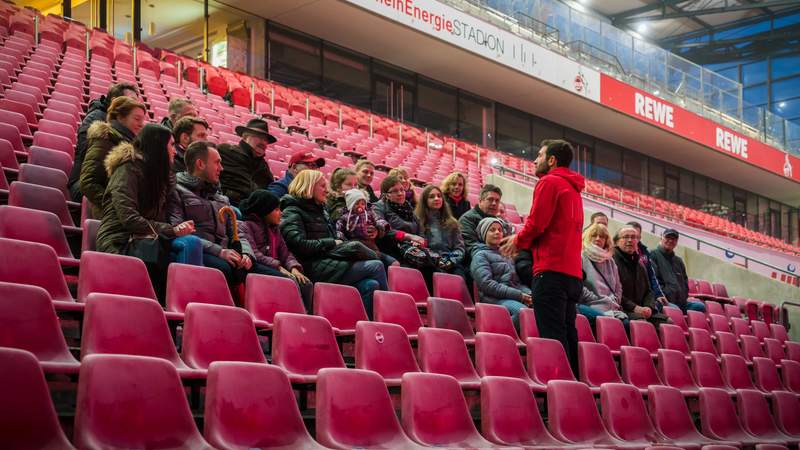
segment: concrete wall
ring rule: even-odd
[[[793,301],[800,304],[800,289],[756,273],[742,267],[683,246],[679,246],[675,253],[683,258],[687,268],[688,275],[693,278],[724,282],[729,295],[758,299],[778,305],[783,301]],[[503,191],[503,202],[514,204],[521,214],[528,214],[532,203],[533,187],[526,185],[505,177],[493,174],[488,177],[487,182],[499,186]],[[789,310],[791,327],[789,331],[793,340],[800,340],[800,309]],[[660,237],[645,231],[642,237],[643,243],[649,248],[654,248],[658,245]],[[609,223],[609,229],[612,235],[622,226],[623,222],[611,219]],[[588,217],[594,210],[585,209],[584,225],[588,225]]]

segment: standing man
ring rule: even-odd
[[[273,175],[264,158],[267,146],[278,140],[269,133],[267,122],[262,119],[251,119],[245,126],[236,126],[235,131],[241,138],[239,145],[222,144],[218,147],[222,160],[222,164],[225,169],[222,173],[220,179],[223,192],[229,199],[231,204],[235,206],[243,199],[247,197],[256,189],[266,189],[268,185],[274,181]]]
[[[674,253],[679,237],[678,231],[674,229],[666,229],[662,234],[660,245],[650,254],[658,281],[664,294],[671,305],[678,307],[685,313],[689,310],[705,312],[704,302],[690,301],[688,295],[688,277],[684,261]]]
[[[577,331],[575,327],[576,307],[582,293],[582,244],[581,231],[583,223],[583,209],[581,193],[584,187],[584,177],[568,169],[573,157],[572,145],[562,140],[544,140],[541,145],[535,164],[535,170],[539,180],[535,187],[532,208],[521,232],[505,239],[502,250],[505,255],[515,255],[519,249],[530,249],[533,257],[533,278],[532,287],[533,307],[541,337],[558,340],[562,343],[574,373],[578,376]]]

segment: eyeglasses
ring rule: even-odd
[[[637,236],[620,236],[619,238],[620,240],[633,241],[638,240]]]
[[[387,192],[389,194],[405,194],[405,189],[401,188],[396,188],[398,189],[392,189]]]

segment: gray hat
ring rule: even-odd
[[[478,224],[476,230],[478,234],[478,237],[481,242],[485,242],[486,233],[488,232],[492,224],[496,223],[500,224],[505,233],[505,227],[504,223],[500,218],[494,217],[486,217],[481,220]]]
[[[666,229],[662,232],[662,237],[670,237],[679,238],[679,233],[677,230],[670,228]]]

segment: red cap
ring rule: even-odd
[[[288,164],[290,166],[300,163],[315,163],[318,168],[322,167],[326,164],[324,158],[316,157],[313,153],[309,151],[305,151],[301,150],[294,153],[291,157]]]

